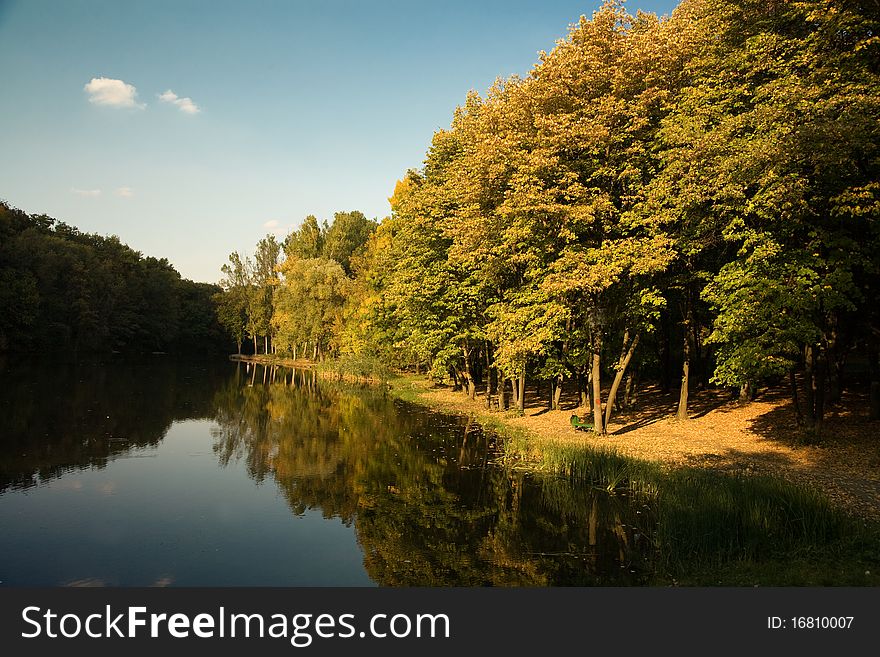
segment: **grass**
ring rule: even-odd
[[[627,457],[611,449],[540,441],[522,429],[509,426],[502,416],[480,415],[482,425],[503,438],[499,462],[506,467],[539,472],[608,491],[626,494],[634,502],[648,507],[653,518],[654,584],[725,585],[880,585],[880,525],[850,516],[833,506],[820,492],[779,478],[733,475],[707,469],[687,468],[667,469],[658,463]],[[414,403],[428,404],[421,391],[403,377],[391,381],[394,395]]]
[[[554,474],[574,482],[628,494],[636,503],[648,505],[654,517],[654,569],[659,582],[782,585],[880,585],[880,527],[836,510],[820,492],[778,478],[731,475],[704,469],[686,468],[666,470],[658,464],[624,456],[612,450],[548,443],[523,455],[521,438],[507,443],[505,449],[520,463],[529,463],[537,471]]]

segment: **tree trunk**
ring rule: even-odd
[[[558,374],[552,401],[552,406],[553,410],[559,410],[560,408],[561,394],[562,396],[564,378],[563,374]]]
[[[688,406],[689,381],[689,375],[691,355],[691,340],[692,310],[690,298],[688,295],[684,326],[683,357],[682,376],[678,409],[677,414],[677,420],[688,420],[687,406]]]
[[[641,369],[636,369],[633,373],[633,382],[632,391],[629,403],[631,407],[636,407],[638,402],[637,401],[640,390],[641,374]]]
[[[584,406],[588,413],[592,411],[593,405],[592,382],[592,360],[590,360],[586,367],[586,374],[585,387],[586,397]]]
[[[825,401],[825,391],[827,371],[827,360],[824,353],[820,351],[816,359],[814,383],[815,421],[815,425],[817,429],[821,428],[824,419]]]
[[[506,411],[508,407],[507,402],[506,388],[506,384],[507,380],[498,371],[498,405],[499,411]]]
[[[826,372],[828,387],[827,401],[830,406],[836,405],[841,400],[842,386],[842,373],[845,357],[841,352],[837,327],[837,319],[836,315],[832,321],[833,325],[827,347],[825,350],[827,367]]]
[[[461,386],[460,381],[456,369],[450,366],[449,371],[453,384],[453,391],[461,391]]]
[[[237,342],[237,353],[240,357],[242,353],[242,342],[243,341],[239,340]]]
[[[634,365],[629,369],[629,374],[626,378],[626,387],[623,393],[623,408],[631,408],[636,405],[636,400],[639,395],[639,370],[638,366]]]
[[[254,355],[257,355],[258,351],[257,346],[257,337],[255,334],[253,337],[254,353]]]
[[[640,335],[636,334],[631,344],[627,344],[629,341],[629,330],[624,333],[624,340],[620,357],[618,362],[617,369],[609,394],[606,406],[604,424],[606,431],[610,421],[612,413],[616,400],[616,396],[619,386],[622,381],[627,367],[639,342]]]
[[[265,337],[264,335],[264,352],[267,356],[270,353],[269,348],[269,338],[267,334]]]
[[[559,410],[562,390],[564,379],[564,375],[561,371],[556,377],[555,386],[551,380],[551,393],[550,404],[551,410]],[[562,346],[562,362],[563,366],[568,362],[569,342],[569,338],[571,334],[571,317],[566,318],[565,337]]]
[[[483,371],[481,355],[482,355],[481,350],[478,350],[476,356],[474,363],[473,371],[473,375],[474,381],[476,386],[482,385],[483,381]]]
[[[843,365],[842,361],[836,353],[829,361],[828,378],[828,399],[829,405],[833,407],[840,402],[842,395],[842,382],[841,380]]]
[[[797,426],[801,426],[803,423],[803,418],[800,407],[796,378],[794,369],[793,368],[789,370],[789,379],[791,388],[793,405],[795,410]]]
[[[517,402],[519,411],[524,413],[525,403],[525,393],[526,373],[524,365],[519,378],[519,388]]]
[[[812,427],[815,423],[815,398],[814,394],[815,386],[815,348],[811,345],[805,346],[805,376],[806,380],[805,391],[805,403],[807,424]]]
[[[592,342],[593,346],[592,352],[592,396],[594,423],[594,432],[604,434],[605,430],[602,411],[601,400],[601,336],[597,335]]]
[[[473,376],[470,363],[470,354],[468,349],[463,345],[462,350],[464,361],[464,375],[467,386],[467,391],[468,397],[472,400],[474,400],[476,395],[476,385]]]
[[[491,409],[492,403],[492,377],[493,369],[491,363],[490,349],[488,343],[486,343],[485,348],[486,372],[486,380],[485,409]]]

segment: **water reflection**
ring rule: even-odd
[[[176,362],[162,356],[144,359],[113,359],[105,361],[54,362],[50,365],[0,359],[0,414],[0,493],[9,490],[23,490],[52,480],[71,470],[87,468],[103,468],[116,457],[138,449],[157,445],[174,421],[211,417],[213,413],[213,399],[219,376],[227,376],[228,366],[222,362],[215,364]]]
[[[464,418],[441,415],[394,399],[379,387],[355,387],[317,378],[313,372],[225,363],[190,364],[157,358],[135,361],[55,363],[47,367],[0,362],[0,498],[7,564],[1,580],[33,585],[54,583],[145,585],[351,584],[367,581],[389,586],[582,585],[641,584],[650,578],[652,521],[647,509],[627,499],[555,478],[504,469],[496,463],[496,437]],[[68,547],[54,562],[48,554],[59,541]],[[258,493],[268,487],[277,488],[283,500]],[[253,545],[253,536],[273,537]]]
[[[639,584],[646,578],[650,563],[650,519],[640,506],[620,497],[553,478],[506,471],[494,464],[495,438],[465,419],[435,414],[391,398],[376,388],[356,388],[316,379],[313,373],[257,367],[230,380],[216,396],[215,450],[222,465],[241,459],[256,482],[272,477],[296,515],[313,508],[354,525],[370,578],[381,584],[430,586]]]

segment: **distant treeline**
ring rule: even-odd
[[[217,321],[214,297],[221,289],[216,286],[183,279],[167,260],[145,257],[113,237],[82,233],[75,228],[44,215],[31,215],[0,202],[0,351],[19,352],[35,351],[94,352],[120,351],[194,353],[216,353],[228,348],[229,340]]]
[[[583,18],[526,76],[497,82],[484,98],[473,92],[455,113],[450,129],[437,131],[423,167],[400,180],[391,200],[392,214],[362,238],[349,219],[322,227],[312,218],[280,245],[271,237],[261,242],[253,263],[234,254],[225,270],[224,323],[237,338],[263,336],[263,349],[300,354],[374,357],[391,366],[428,369],[474,395],[481,384],[491,405],[523,407],[526,378],[549,382],[550,405],[558,405],[561,386],[576,382],[600,432],[640,375],[659,378],[664,387],[680,389],[679,418],[687,418],[689,389],[711,383],[739,388],[746,397],[766,381],[789,383],[800,418],[818,425],[827,408],[840,400],[850,362],[871,378],[872,415],[880,414],[880,79],[880,4],[845,0],[684,0],[669,18],[627,13],[620,2],[609,1],[589,19]],[[365,246],[337,252],[327,246],[332,234],[349,246]]]

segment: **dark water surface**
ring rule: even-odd
[[[380,388],[351,386],[314,378],[312,373],[223,362],[183,363],[157,356],[152,359],[43,364],[0,361],[0,586],[108,585],[113,586],[205,586],[408,585],[431,586],[640,584],[647,576],[647,514],[623,498],[558,479],[508,470],[497,464],[497,438],[466,419],[439,414],[394,399]]]

